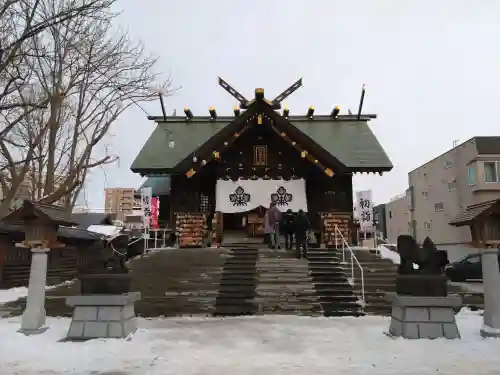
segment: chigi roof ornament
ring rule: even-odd
[[[262,88],[255,88],[255,98],[250,101],[244,97],[241,93],[236,90],[229,84],[226,81],[219,77],[218,80],[219,85],[222,87],[240,103],[239,108],[244,109],[248,109],[249,106],[256,101],[264,101],[270,105],[273,109],[277,110],[281,109],[281,102],[291,95],[293,93],[302,86],[302,78],[299,79],[291,85],[285,90],[280,94],[270,101],[265,98],[264,89]]]

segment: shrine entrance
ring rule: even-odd
[[[257,208],[246,212],[232,213],[226,213],[222,214],[222,222],[221,224],[225,242],[257,242],[261,243],[263,241],[264,233],[264,216],[267,209],[263,207],[259,207]]]
[[[280,210],[284,212],[290,209],[294,212],[298,212],[299,210],[308,211],[304,179],[285,180],[281,179],[272,179],[235,180],[217,180],[216,191],[216,211],[222,213],[222,230],[225,234],[229,232],[240,231],[251,237],[262,237],[264,234],[264,216],[271,202],[275,202]]]

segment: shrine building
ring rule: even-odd
[[[331,223],[338,223],[345,237],[349,238],[348,225],[353,215],[353,195],[352,178],[355,173],[383,173],[391,170],[393,165],[368,124],[376,115],[361,114],[364,88],[358,114],[341,114],[338,105],[327,115],[316,114],[314,107],[310,107],[301,115],[294,115],[286,108],[281,108],[281,102],[302,85],[302,80],[297,81],[273,100],[268,100],[261,88],[256,89],[252,100],[248,100],[219,77],[219,84],[240,102],[232,116],[219,116],[215,108],[210,107],[207,116],[196,116],[189,108],[185,108],[183,116],[166,116],[163,106],[163,116],[151,116],[147,119],[157,122],[156,128],[144,145],[131,166],[133,172],[149,178],[145,185],[153,185],[153,194],[160,199],[159,222],[179,232],[179,223],[198,223],[205,226],[200,217],[214,222],[213,229],[218,234],[240,231],[252,236],[260,236],[263,231],[263,214],[273,200],[283,212],[289,209],[295,212],[301,209],[307,212],[315,229],[325,243],[331,242],[331,236],[322,219],[328,217]]]

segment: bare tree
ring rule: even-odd
[[[112,33],[112,22],[116,15],[108,9],[100,8],[47,26],[43,31],[32,37],[30,45],[31,55],[23,60],[31,74],[31,80],[34,84],[27,93],[21,93],[25,101],[38,102],[47,101],[47,108],[23,106],[9,109],[20,119],[0,141],[0,153],[8,167],[4,173],[0,172],[0,184],[6,187],[8,192],[0,206],[0,216],[6,213],[12,201],[18,194],[20,185],[29,178],[32,198],[47,204],[64,201],[67,208],[72,208],[88,173],[89,169],[115,162],[119,156],[104,152],[98,156],[97,147],[103,146],[111,126],[129,106],[157,98],[157,93],[151,89],[154,85],[163,91],[168,91],[169,82],[157,84],[158,75],[154,70],[156,59],[146,55],[142,44],[132,42],[124,32]],[[43,20],[50,20],[53,14],[60,13],[62,4],[56,0],[41,0],[38,15]],[[3,118],[8,120],[10,113]]]

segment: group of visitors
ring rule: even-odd
[[[285,239],[285,249],[292,249],[293,241],[295,237],[296,253],[298,258],[307,258],[307,253],[308,233],[311,228],[311,224],[307,215],[303,210],[299,210],[297,214],[293,213],[289,208],[283,215],[277,206],[275,202],[272,202],[269,209],[266,211],[264,219],[266,241],[268,242],[270,248],[280,249],[280,236],[283,232]]]

